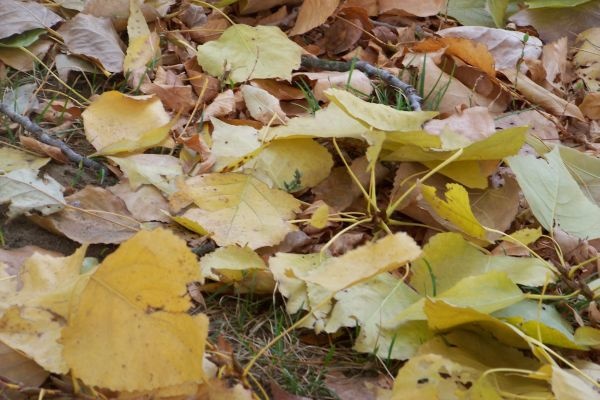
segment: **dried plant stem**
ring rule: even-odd
[[[390,85],[402,91],[405,95],[413,111],[421,111],[421,103],[422,99],[415,88],[409,84],[401,80],[388,71],[377,67],[365,61],[345,62],[329,60],[325,60],[310,56],[302,55],[301,64],[304,68],[312,68],[324,70],[328,70],[342,72],[346,72],[354,68],[363,72],[371,78],[378,78]]]
[[[69,160],[78,165],[82,165],[100,172],[105,176],[107,171],[105,167],[100,163],[79,154],[66,144],[60,140],[49,135],[44,129],[27,117],[12,111],[9,105],[0,102],[0,112],[23,127],[27,131],[33,134],[37,140],[48,145],[59,148],[62,152]]]

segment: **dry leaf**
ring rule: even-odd
[[[106,70],[110,72],[122,72],[125,55],[122,49],[122,43],[110,20],[106,18],[100,18],[90,15],[80,13],[62,25],[58,31],[62,36],[66,45],[71,53],[84,56],[97,61]]]
[[[139,228],[138,222],[132,218],[123,201],[108,191],[100,187],[87,186],[64,200],[70,206],[63,210],[47,217],[37,216],[30,217],[34,222],[51,231],[65,236],[79,243],[119,243],[131,237]]]
[[[326,0],[322,1],[318,0],[307,0],[302,3],[295,25],[289,34],[291,36],[305,33],[323,24],[333,13],[337,8],[340,0]]]
[[[535,83],[523,74],[517,72],[513,69],[506,69],[501,71],[511,82],[519,92],[520,92],[530,101],[534,104],[538,105],[554,115],[559,117],[568,116],[584,121],[585,118],[578,107],[571,103],[555,95],[549,91]]]

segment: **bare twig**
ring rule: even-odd
[[[27,131],[33,134],[36,138],[38,140],[48,145],[59,148],[62,152],[69,160],[78,165],[82,165],[100,172],[106,175],[107,170],[102,164],[79,154],[62,141],[50,136],[44,129],[27,117],[17,113],[11,110],[10,106],[4,103],[0,102],[0,112],[23,127]]]
[[[380,79],[392,86],[401,90],[405,95],[408,100],[412,110],[417,111],[421,111],[421,103],[422,99],[414,87],[398,78],[391,73],[383,69],[376,67],[369,63],[364,61],[349,62],[345,62],[329,60],[325,60],[303,54],[301,64],[304,68],[312,68],[342,72],[346,72],[354,68],[363,72],[370,77],[375,77]]]

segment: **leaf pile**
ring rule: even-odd
[[[235,1],[112,1],[110,7],[97,0],[44,2],[0,0],[0,71],[3,81],[2,105],[18,114],[27,115],[66,142],[72,131],[87,155],[106,164],[111,175],[91,178],[85,188],[52,174],[52,166],[70,161],[59,149],[35,139],[7,119],[0,129],[0,202],[8,224],[26,219],[81,246],[70,256],[34,247],[0,249],[0,375],[4,389],[107,398],[292,398],[275,384],[268,393],[251,370],[284,335],[296,329],[341,347],[351,338],[354,351],[371,355],[392,377],[387,384],[354,382],[376,399],[501,398],[600,399],[599,371],[592,352],[600,347],[600,316],[597,303],[600,233],[600,161],[597,156],[600,113],[600,30],[588,15],[599,13],[600,1],[523,0]],[[232,348],[210,325],[203,294],[213,299],[225,294],[281,302],[294,321],[241,367]],[[413,86],[422,98],[422,110],[411,109],[410,94],[358,66],[357,60],[381,68]],[[97,257],[85,257],[89,245],[112,245]],[[552,23],[558,12],[578,20],[578,25]],[[326,59],[347,62],[342,72]],[[345,398],[338,382],[329,389]]]

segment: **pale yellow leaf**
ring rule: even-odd
[[[219,39],[198,46],[197,56],[199,65],[208,73],[219,78],[227,71],[229,72],[229,79],[236,83],[253,79],[270,78],[279,78],[290,80],[292,71],[300,66],[300,59],[302,52],[302,48],[288,38],[277,26],[259,26],[253,27],[242,24],[236,24],[226,29]]]
[[[328,177],[333,165],[333,158],[325,147],[311,139],[306,138],[302,139],[277,140],[270,143],[251,161],[247,164],[248,168],[254,169],[254,174],[263,180],[283,190],[290,192],[295,192],[315,186]]]
[[[331,258],[324,262],[306,277],[307,281],[320,285],[330,291],[335,292],[364,281],[378,274],[396,269],[419,256],[421,249],[412,238],[405,233],[400,232],[384,237],[376,242],[372,242],[350,251],[339,257]]]
[[[398,110],[383,104],[370,103],[363,100],[344,90],[332,88],[325,91],[326,96],[339,107],[349,115],[367,126],[384,131],[416,131],[421,130],[424,122],[429,120],[436,116],[439,112],[427,111],[404,111]]]
[[[187,197],[193,200],[197,208],[192,208],[180,217],[193,222],[206,232],[210,232],[216,242],[221,246],[236,244],[254,249],[260,247],[273,245],[280,242],[288,232],[295,230],[295,226],[287,222],[299,210],[300,202],[286,192],[276,189],[272,189],[252,176],[234,173],[215,173],[201,175],[188,179],[181,190]]]
[[[28,169],[37,170],[49,162],[51,158],[45,157],[40,157],[40,156],[25,152],[9,147],[0,147],[0,172],[10,172],[17,169]]]
[[[107,157],[119,165],[128,179],[132,189],[136,189],[145,184],[151,184],[163,192],[168,195],[172,194],[177,191],[176,182],[177,178],[183,176],[183,172],[182,167],[178,159],[170,155],[152,154],[136,154],[124,157]]]

